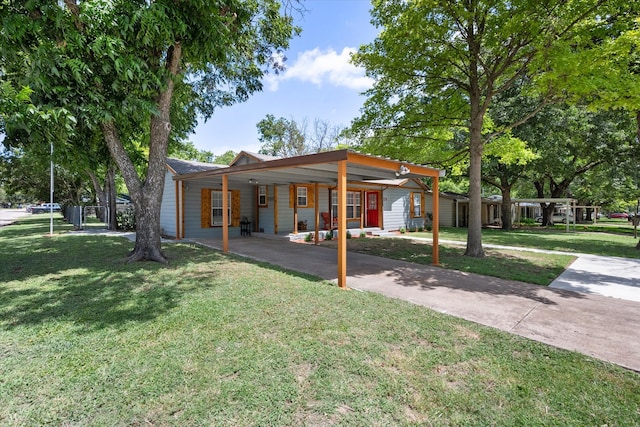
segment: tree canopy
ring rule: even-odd
[[[66,0],[59,2],[42,0],[14,1],[8,0],[0,3],[0,52],[3,62],[0,78],[31,89],[33,103],[53,108],[66,107],[78,122],[100,132],[126,183],[136,210],[136,245],[129,259],[166,260],[161,251],[159,217],[166,157],[170,139],[187,133],[192,129],[198,113],[208,119],[216,108],[243,101],[262,88],[261,77],[270,69],[280,70],[282,66],[274,52],[287,46],[290,38],[298,32],[287,10],[293,3],[270,0],[226,0],[214,2],[191,0],[132,0],[88,1]]]
[[[486,116],[495,97],[512,87],[526,76],[539,83],[540,77],[549,73],[565,46],[569,46],[591,29],[604,5],[612,17],[630,20],[631,16],[625,18],[628,2],[600,0],[554,0],[542,2],[537,0],[502,1],[490,0],[473,0],[462,2],[439,0],[406,1],[402,0],[373,1],[372,22],[382,31],[373,42],[360,48],[353,61],[364,68],[376,83],[368,92],[362,115],[352,123],[352,129],[365,137],[385,139],[388,144],[410,142],[411,149],[449,139],[456,129],[466,129],[468,135],[465,150],[469,157],[470,213],[466,255],[479,257],[483,255],[481,236],[481,167],[484,146],[498,135],[525,121],[545,105],[563,95],[551,87],[540,85],[530,88],[542,95],[540,104],[495,133],[483,134]]]
[[[259,153],[281,157],[288,157],[310,153],[326,151],[347,143],[347,138],[343,133],[343,128],[331,124],[327,121],[318,118],[314,119],[311,130],[307,118],[299,121],[282,117],[276,118],[273,114],[269,114],[258,123],[259,141],[263,144]]]

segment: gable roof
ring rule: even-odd
[[[210,163],[191,161],[180,159],[171,158],[167,158],[166,163],[170,171],[176,175],[180,175],[192,173],[208,171],[210,170],[229,167],[226,165],[222,165]]]
[[[273,160],[279,159],[279,157],[246,151],[243,150],[237,155],[230,164],[230,166],[234,166],[238,164],[257,163]]]

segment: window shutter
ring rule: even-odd
[[[293,184],[289,186],[289,207],[293,209],[295,201],[297,198],[297,188],[304,187],[307,189],[307,206],[299,206],[297,207],[312,208],[315,206],[315,194],[313,185],[300,185],[294,186]]]
[[[240,227],[240,216],[241,218],[240,211],[241,210],[240,203],[240,190],[231,190],[231,208],[232,216],[231,227]]]
[[[421,218],[425,218],[425,194],[423,193],[421,193]]]
[[[310,208],[314,208],[315,204],[315,190],[314,186],[306,186],[307,188],[307,207]]]
[[[295,199],[297,196],[295,186],[291,184],[289,187],[289,207],[292,208],[294,207],[294,203]]]
[[[211,228],[211,217],[212,213],[211,200],[211,190],[206,188],[201,188],[201,228]]]
[[[410,200],[410,204],[409,209],[410,207],[410,212],[409,217],[412,218],[414,217],[415,208],[414,205],[414,192],[410,192],[409,195]]]

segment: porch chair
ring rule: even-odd
[[[321,212],[321,216],[324,223],[323,228],[324,230],[337,229],[338,225],[337,220],[337,218],[331,218],[329,212]]]

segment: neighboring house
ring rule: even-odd
[[[450,192],[443,192],[439,194],[440,202],[440,227],[467,227],[469,219],[469,199],[468,195]],[[481,220],[483,226],[500,224],[501,212],[501,200],[493,197],[482,198],[481,203],[482,203]]]
[[[227,207],[228,233],[231,238],[250,232],[261,232],[267,234],[286,234],[313,230],[317,220],[320,231],[336,227],[338,212],[338,196],[336,174],[328,169],[336,164],[334,159],[340,156],[358,156],[356,160],[366,165],[355,164],[349,167],[345,198],[346,202],[346,228],[351,229],[373,229],[398,230],[403,227],[419,227],[432,223],[433,195],[421,179],[427,172],[433,176],[443,176],[443,171],[354,153],[347,150],[336,151],[282,159],[243,151],[227,166],[167,159],[167,171],[161,211],[161,225],[164,236],[175,238],[223,238],[223,174],[228,180]],[[453,225],[454,199],[444,196],[440,204],[441,225]],[[396,164],[401,165],[395,174],[378,168],[378,164],[388,167]],[[422,173],[418,174],[411,173],[412,168]]]

